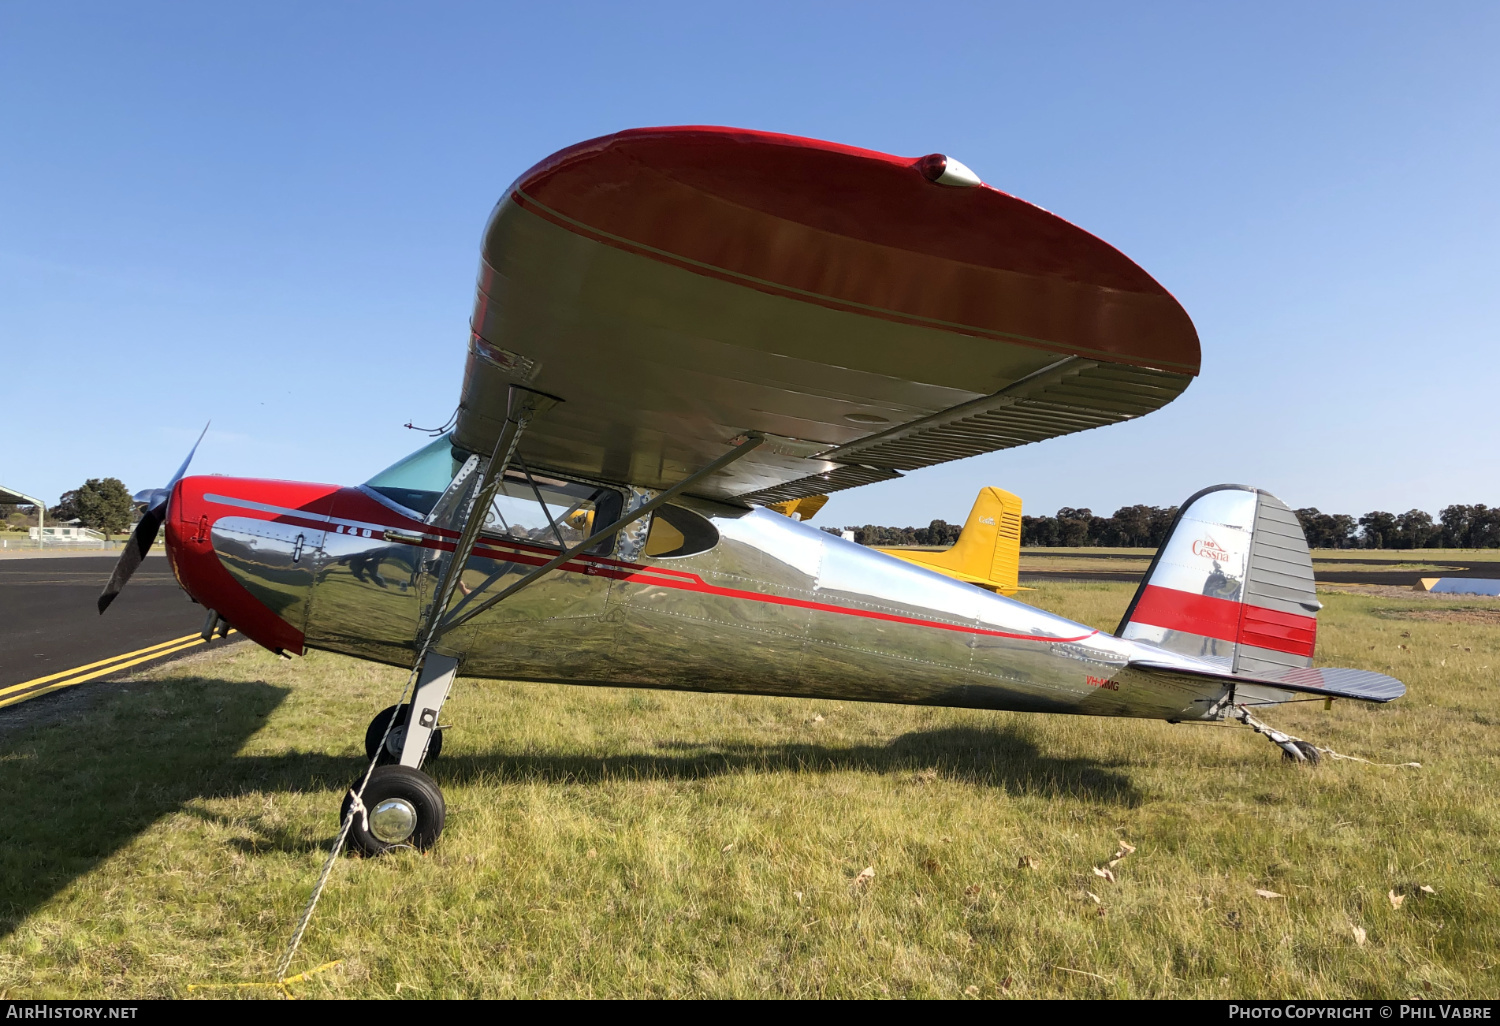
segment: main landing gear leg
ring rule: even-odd
[[[399,763],[378,765],[371,774],[348,834],[351,841],[363,853],[375,855],[400,846],[425,850],[438,840],[445,822],[445,802],[438,784],[419,769],[425,758],[435,754],[442,740],[437,728],[438,715],[450,691],[459,664],[455,658],[429,654],[422,668],[412,703],[382,712],[370,726],[374,739],[366,744],[379,745],[381,735],[386,736],[387,759],[399,745]],[[346,797],[342,812],[346,816],[355,802],[355,787]],[[385,720],[393,713],[401,722],[385,735]]]
[[[431,653],[426,659],[411,703],[400,758],[401,765],[419,770],[429,753],[429,742],[438,748],[442,736],[437,730],[439,714],[450,692],[458,667],[458,659]]]
[[[443,732],[437,725],[438,716],[451,688],[458,662],[448,657],[432,655],[428,657],[418,681],[416,695],[412,703],[388,707],[376,715],[368,726],[365,739],[366,758],[374,761],[383,738],[384,750],[379,752],[380,764],[399,763],[419,769],[427,762],[438,758],[443,744]],[[417,731],[409,730],[413,708],[419,710]],[[387,731],[387,725],[393,715],[397,723]],[[409,749],[407,741],[415,737]]]

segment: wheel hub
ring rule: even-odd
[[[369,830],[380,841],[387,844],[396,844],[407,840],[415,830],[417,825],[417,813],[412,804],[401,798],[391,798],[377,803],[369,813]]]
[[[386,743],[387,752],[398,760],[401,756],[406,736],[406,726],[403,722],[392,728],[387,736]]]

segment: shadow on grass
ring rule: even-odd
[[[245,683],[188,677],[56,695],[22,707],[31,719],[0,734],[0,793],[6,797],[5,841],[0,844],[0,937],[8,936],[25,917],[73,881],[122,848],[159,818],[204,795],[242,789],[244,773],[235,754],[266,722],[288,692],[262,682]]]
[[[216,814],[188,804],[197,799],[249,792],[340,792],[361,771],[362,759],[312,751],[263,756],[235,756],[283,701],[287,690],[266,684],[185,678],[133,685],[57,706],[50,714],[0,736],[0,792],[6,796],[7,839],[0,847],[0,937],[6,936],[35,909],[122,848],[161,817],[183,809],[216,821]],[[672,742],[655,752],[618,756],[506,753],[502,739],[491,753],[443,758],[427,768],[442,786],[530,781],[583,784],[622,779],[694,780],[739,773],[819,773],[854,770],[882,775],[929,771],[1012,793],[1077,798],[1135,806],[1141,797],[1124,774],[1092,759],[1047,757],[1021,730],[960,727],[909,733],[882,745],[736,745]],[[330,839],[249,822],[254,838],[231,841],[243,850],[297,853],[325,849]]]
[[[661,745],[662,752],[600,757],[564,755],[507,755],[502,752],[442,759],[430,769],[440,783],[469,783],[497,776],[502,780],[589,783],[615,779],[698,779],[744,772],[794,772],[817,773],[852,770],[881,774],[914,773],[935,769],[940,775],[1014,793],[1074,797],[1126,805],[1137,805],[1142,798],[1127,776],[1093,759],[1048,757],[1022,730],[954,727],[905,734],[884,745],[828,745],[808,744],[715,746],[701,743],[669,742]]]
[[[833,746],[812,744],[722,747],[692,742],[663,742],[661,752],[618,756],[507,754],[502,750],[482,754],[443,758],[424,767],[443,787],[534,782],[583,785],[618,780],[695,780],[740,773],[819,773],[854,770],[885,775],[937,771],[940,775],[1015,794],[1080,799],[1135,807],[1143,798],[1126,775],[1091,759],[1048,757],[1018,729],[957,728],[908,733],[884,745]],[[235,759],[230,767],[235,790],[280,791],[339,791],[362,772],[363,760],[311,752],[293,752],[280,755]],[[295,855],[327,850],[334,834],[310,838],[302,831],[239,817],[236,821],[256,835],[227,842],[248,854],[271,851]],[[226,826],[229,820],[203,808],[189,808],[191,814]]]

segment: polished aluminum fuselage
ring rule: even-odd
[[[671,559],[582,557],[495,606],[440,640],[436,650],[461,660],[461,674],[472,677],[1174,719],[1204,717],[1224,695],[1213,682],[1185,684],[1127,668],[1132,657],[1201,670],[1208,664],[1140,642],[1124,640],[842,539],[767,510],[697,504],[719,533],[717,545],[695,555]],[[305,633],[306,646],[399,665],[410,665],[424,605],[431,600],[442,547],[388,540],[387,529],[411,527],[410,517],[365,489],[372,500],[361,519],[327,515],[319,532],[265,521],[268,508],[220,518],[212,529],[214,549],[235,578],[265,603],[281,600],[280,615]],[[550,555],[540,547],[484,538],[467,564],[460,590],[476,599],[495,592]],[[304,552],[290,559],[299,537]]]

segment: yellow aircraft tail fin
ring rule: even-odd
[[[955,545],[945,551],[929,552],[901,549],[880,549],[880,551],[1005,595],[1014,595],[1020,588],[1018,580],[1022,501],[1018,496],[995,487],[986,487],[981,489]]]

